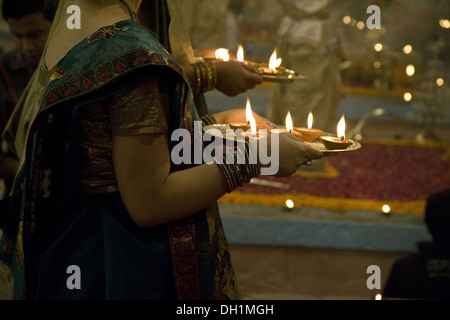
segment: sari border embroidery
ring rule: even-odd
[[[117,34],[122,34],[128,32],[128,27],[118,28],[115,26],[108,26],[99,30],[99,31],[88,37],[88,43],[91,43],[100,40],[101,38],[108,39],[112,37]]]
[[[187,221],[174,225],[169,226],[168,232],[170,241],[174,279],[178,295],[178,299],[183,300],[201,300],[197,271],[198,270],[197,266],[196,241],[195,242],[196,234],[195,225],[191,219],[187,220]]]
[[[57,80],[64,81],[53,88],[45,94],[40,111],[41,112],[57,104],[83,95],[96,90],[104,86],[112,81],[129,73],[139,68],[147,66],[165,66],[169,67],[181,75],[185,78],[181,68],[172,60],[162,55],[161,53],[147,49],[138,49],[130,51],[112,59],[93,68],[86,72],[69,79],[62,79],[67,77],[67,73],[65,70],[66,76]]]

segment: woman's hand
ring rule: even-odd
[[[257,84],[261,84],[263,81],[262,72],[251,66],[238,61],[214,61],[217,72],[217,80],[216,89],[228,96],[235,96],[255,87]]]
[[[232,109],[213,114],[218,123],[227,124],[227,123],[238,122],[245,123],[247,122],[246,115],[246,109]],[[270,121],[259,115],[253,112],[253,116],[255,120],[257,127],[261,129],[274,129],[274,124]]]
[[[272,175],[279,177],[288,177],[295,173],[300,165],[304,165],[309,162],[323,157],[323,153],[319,150],[310,146],[294,135],[287,133],[283,133],[279,134],[276,134],[279,138],[272,140],[272,136],[276,136],[273,134],[258,140],[258,153],[262,143],[266,143],[267,145],[268,154],[270,154],[270,163],[261,166],[261,168],[268,167],[272,168],[276,164],[278,171]],[[273,143],[277,143],[277,146],[274,146]]]

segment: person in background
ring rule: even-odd
[[[276,123],[284,123],[288,111],[290,111],[294,126],[306,126],[309,112],[314,114],[314,127],[326,131],[334,132],[334,127],[332,123],[339,100],[341,80],[339,67],[342,59],[340,41],[331,17],[333,0],[278,0],[284,9],[284,16],[281,20],[278,32],[277,55],[282,58],[282,63],[286,68],[294,70],[304,75],[306,79],[289,83],[280,83],[273,86],[272,95],[267,114],[267,118]]]
[[[11,114],[40,61],[41,55],[45,46],[57,6],[58,1],[54,0],[3,0],[2,5],[2,16],[9,28],[12,38],[15,47],[0,57],[0,133],[2,133],[6,126]],[[17,157],[8,152],[2,142],[2,147],[0,151],[0,178],[4,180],[5,185],[5,189],[1,196],[4,197],[7,195],[17,171],[18,165]]]
[[[387,298],[416,299],[433,299],[446,300],[450,299],[450,193],[450,189],[448,189],[431,195],[428,199],[425,210],[425,221],[432,238],[432,243],[419,243],[419,252],[408,256],[394,263],[383,292],[383,296]]]
[[[189,14],[193,15],[192,6],[199,10],[204,8],[211,9],[214,4],[201,1],[197,2],[181,0],[156,0],[151,2],[143,3],[139,12],[139,18],[141,23],[157,35],[160,41],[182,67],[189,80],[190,85],[194,93],[194,97],[197,110],[201,116],[208,114],[208,108],[205,100],[204,93],[216,89],[228,96],[235,96],[246,92],[263,82],[262,72],[252,66],[236,61],[222,61],[205,59],[198,56],[192,45],[191,34],[202,33],[202,42],[207,42],[208,37],[215,39],[217,34],[203,30],[200,32],[198,28],[193,28]],[[227,2],[220,1],[220,7],[227,6]]]

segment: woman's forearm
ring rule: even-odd
[[[226,182],[219,166],[215,164],[210,165],[206,164],[176,172],[170,173],[170,158],[166,136],[140,136],[136,137],[120,137],[114,138],[113,155],[117,180],[120,193],[126,208],[133,220],[140,226],[145,228],[185,218],[209,206],[228,191]]]
[[[217,164],[205,164],[196,167],[181,171],[175,172],[170,174],[161,189],[158,202],[161,210],[166,210],[167,214],[171,216],[171,221],[180,219],[191,215],[211,205],[228,191],[226,182],[221,170]],[[155,222],[163,223],[167,217],[163,216]]]

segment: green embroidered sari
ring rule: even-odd
[[[239,299],[240,298],[231,264],[226,241],[216,204],[184,220],[148,229],[139,228],[128,215],[118,192],[96,195],[80,194],[80,132],[79,113],[83,106],[111,97],[162,73],[169,73],[174,84],[170,86],[170,109],[169,136],[174,129],[182,128],[193,131],[193,121],[200,119],[193,103],[191,91],[181,69],[156,39],[139,24],[129,21],[124,21],[101,29],[75,46],[57,66],[44,96],[44,101],[30,131],[25,162],[16,180],[0,250],[2,259],[10,265],[14,274],[16,299]],[[172,166],[171,171],[188,169],[188,166]],[[79,272],[72,273],[73,266],[79,267]]]

